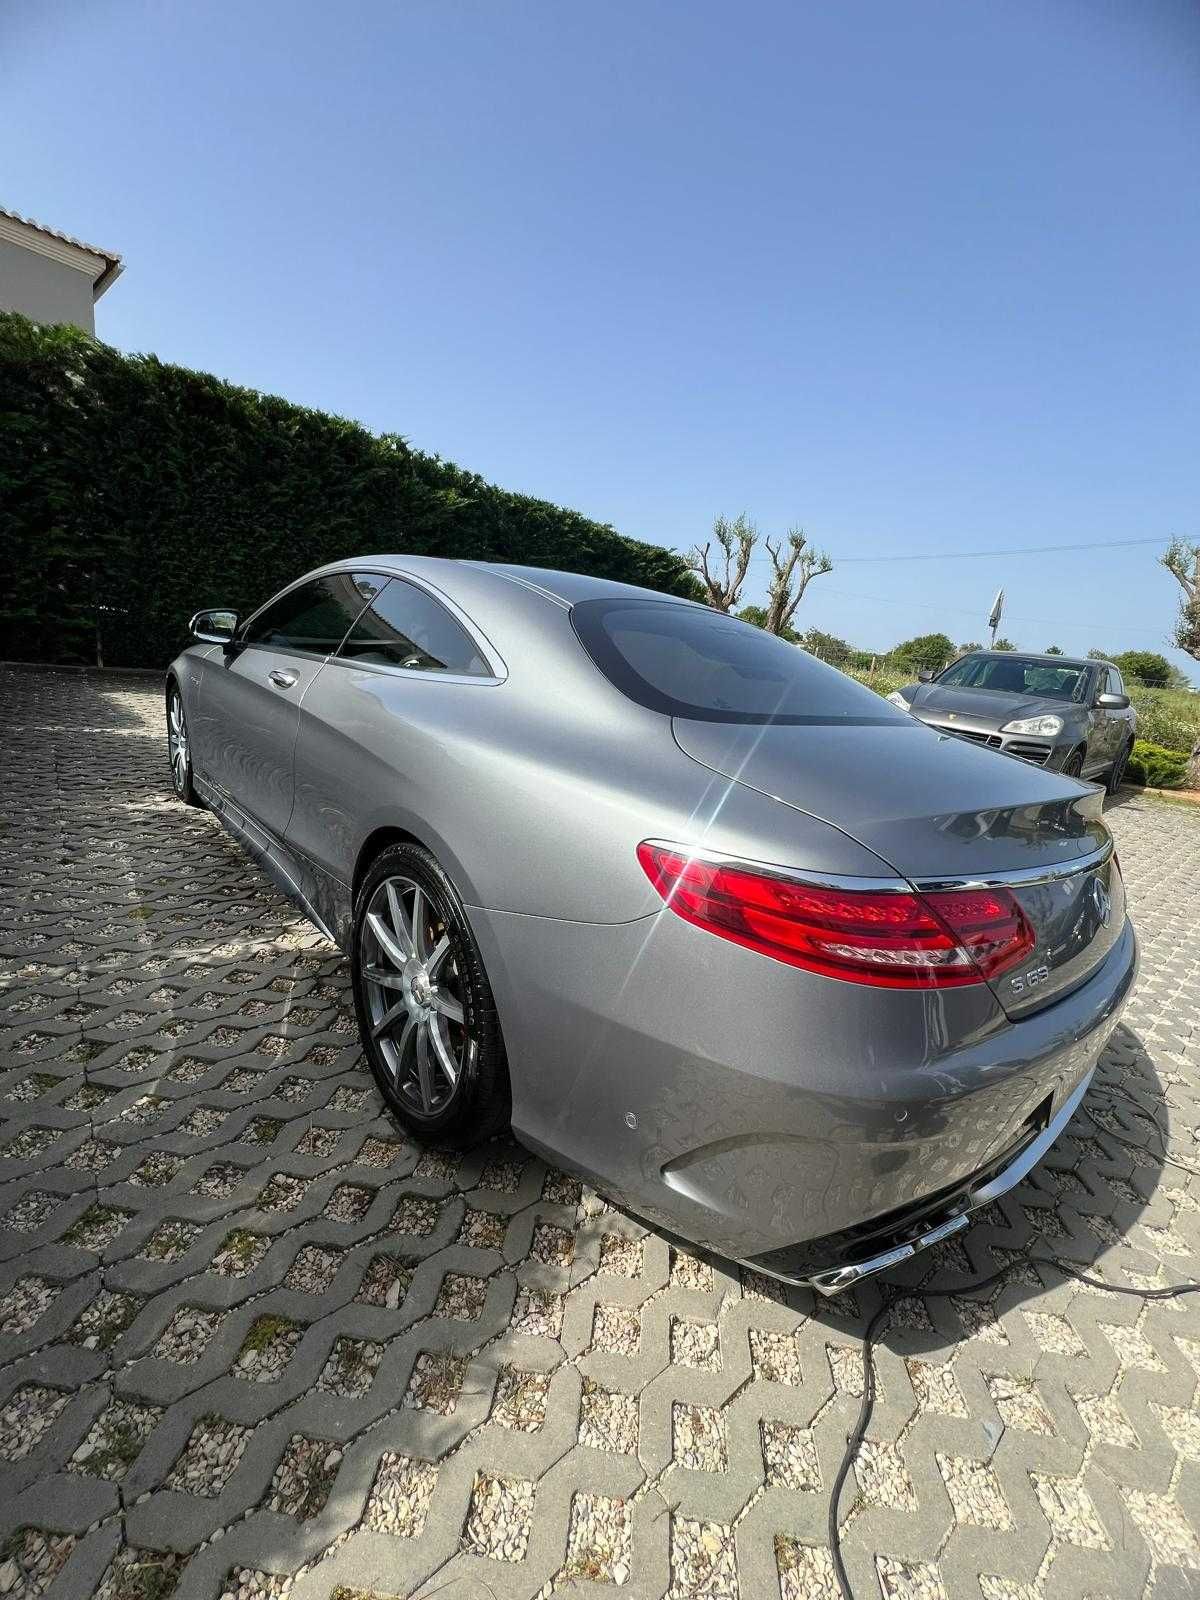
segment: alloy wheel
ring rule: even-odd
[[[174,785],[180,796],[187,793],[190,754],[186,721],[181,698],[177,691],[171,694],[168,710],[168,745]]]
[[[397,1094],[415,1115],[429,1117],[442,1112],[455,1094],[475,1044],[465,1020],[462,983],[456,951],[442,914],[426,890],[410,878],[398,876],[384,879],[374,891],[364,917],[359,957],[371,1033]]]

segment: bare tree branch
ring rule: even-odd
[[[699,576],[706,589],[708,603],[716,609],[728,613],[738,603],[746,578],[753,549],[758,538],[758,529],[742,512],[732,521],[722,516],[715,518],[713,534],[722,553],[723,560],[720,572],[714,573],[709,561],[711,541],[693,548],[685,558],[688,568]]]
[[[1200,543],[1195,543],[1176,537],[1160,560],[1181,585],[1183,596],[1174,636],[1176,646],[1200,662]],[[1185,781],[1189,787],[1200,787],[1200,738],[1191,750]]]
[[[773,576],[769,584],[766,629],[779,636],[788,627],[811,580],[832,570],[832,563],[828,555],[810,546],[802,529],[793,528],[788,530],[786,549],[767,539],[765,545],[773,566]]]
[[[1194,543],[1176,537],[1160,560],[1178,581],[1183,591],[1183,598],[1175,632],[1175,641],[1178,647],[1200,661],[1200,543]]]

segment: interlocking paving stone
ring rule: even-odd
[[[346,964],[203,813],[173,801],[163,752],[161,686],[151,679],[0,671],[0,1598],[104,1600],[277,1600],[435,1593],[444,1574],[466,1593],[531,1597],[605,1582],[648,1598],[836,1600],[825,1499],[862,1391],[861,1335],[880,1286],[827,1303],[650,1233],[571,1177],[503,1141],[478,1152],[421,1151],[388,1118],[358,1050]],[[877,1350],[877,1408],[842,1501],[843,1545],[858,1588],[890,1600],[1068,1600],[1139,1593],[1166,1600],[1200,1582],[1200,1304],[1117,1300],[1020,1263],[1027,1249],[1056,1250],[1112,1283],[1158,1288],[1191,1275],[1200,1244],[1200,816],[1128,797],[1109,810],[1143,950],[1140,982],[1077,1119],[1039,1170],[903,1279],[948,1289],[1013,1262],[1018,1270],[986,1294],[901,1303]]]

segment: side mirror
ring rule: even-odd
[[[188,629],[196,641],[213,644],[228,645],[233,642],[239,623],[239,616],[236,611],[227,609],[212,609],[198,612],[192,617]]]
[[[918,670],[917,676],[919,682],[926,683],[933,681],[934,676],[933,670],[926,667],[923,667]]]
[[[1095,705],[1099,709],[1116,711],[1128,708],[1131,702],[1128,695],[1103,692],[1096,697]]]

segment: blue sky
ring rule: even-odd
[[[101,337],[392,430],[505,484],[576,507],[633,535],[686,548],[717,513],[747,510],[767,532],[798,522],[838,559],[1200,535],[1200,12],[1190,0],[949,0],[828,5],[605,0],[605,4],[223,0],[7,0],[0,15],[0,203],[124,253],[128,270],[97,309]],[[878,648],[930,628],[980,639],[991,594],[1003,582],[1010,600],[1004,630],[1025,647],[1164,647],[1178,594],[1149,544],[1100,554],[850,564],[813,584],[797,619]],[[745,598],[761,599],[762,561]]]

